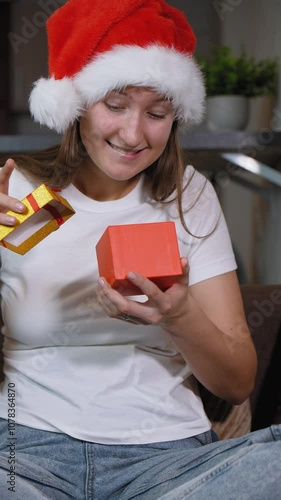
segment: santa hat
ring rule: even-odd
[[[47,23],[49,50],[49,79],[42,78],[35,82],[30,98],[30,110],[35,120],[60,133],[65,131],[89,106],[105,97],[110,91],[123,88],[129,85],[153,88],[162,95],[170,99],[182,124],[194,125],[200,121],[203,113],[205,92],[202,75],[198,66],[193,57],[196,44],[196,39],[191,27],[182,12],[161,0],[70,0],[50,17]]]

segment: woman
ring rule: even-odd
[[[256,356],[246,323],[235,271],[236,267],[226,225],[213,189],[190,165],[184,170],[180,159],[177,132],[180,123],[191,124],[200,120],[203,108],[204,90],[201,75],[192,57],[196,39],[183,14],[161,0],[121,1],[108,7],[104,1],[70,0],[48,20],[51,78],[37,81],[31,95],[31,110],[36,120],[64,134],[61,145],[46,152],[17,159],[17,169],[10,158],[0,172],[2,225],[15,225],[16,219],[7,219],[6,210],[24,211],[17,203],[42,181],[59,190],[77,212],[60,230],[49,236],[22,258],[2,248],[1,254],[2,308],[5,324],[4,331],[5,381],[2,386],[0,413],[1,420],[0,489],[3,498],[13,486],[14,498],[27,499],[128,499],[233,497],[274,498],[280,474],[280,427],[231,441],[217,442],[198,395],[196,379],[215,394],[235,404],[243,402],[252,390],[256,369]],[[164,292],[144,276],[131,271],[127,277],[143,291],[143,298],[125,297],[98,275],[95,246],[108,225],[168,221],[175,221],[182,260],[183,275],[177,283]],[[15,436],[8,435],[9,384],[16,384]],[[15,470],[9,468],[10,438],[15,439]],[[15,484],[6,484],[13,473]]]

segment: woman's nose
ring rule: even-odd
[[[142,120],[139,115],[135,115],[129,116],[128,115],[124,117],[124,121],[121,128],[119,133],[120,137],[125,144],[133,148],[143,144],[144,140],[144,128]]]

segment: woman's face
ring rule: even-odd
[[[121,92],[113,91],[103,100],[92,105],[80,121],[80,132],[82,140],[91,161],[91,166],[95,169],[99,169],[99,173],[117,181],[123,181],[131,179],[144,170],[158,159],[164,151],[171,132],[174,116],[174,112],[170,102],[162,98],[155,92],[149,89],[134,87],[129,87]]]

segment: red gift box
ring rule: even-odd
[[[182,269],[175,226],[174,222],[161,222],[159,223],[152,223],[109,226],[106,230],[97,244],[96,249],[99,271],[100,276],[104,277],[114,289],[116,289],[124,295],[143,295],[142,291],[131,283],[127,278],[128,272],[136,272],[145,276],[155,283],[160,289],[164,291],[175,283],[182,274]]]

